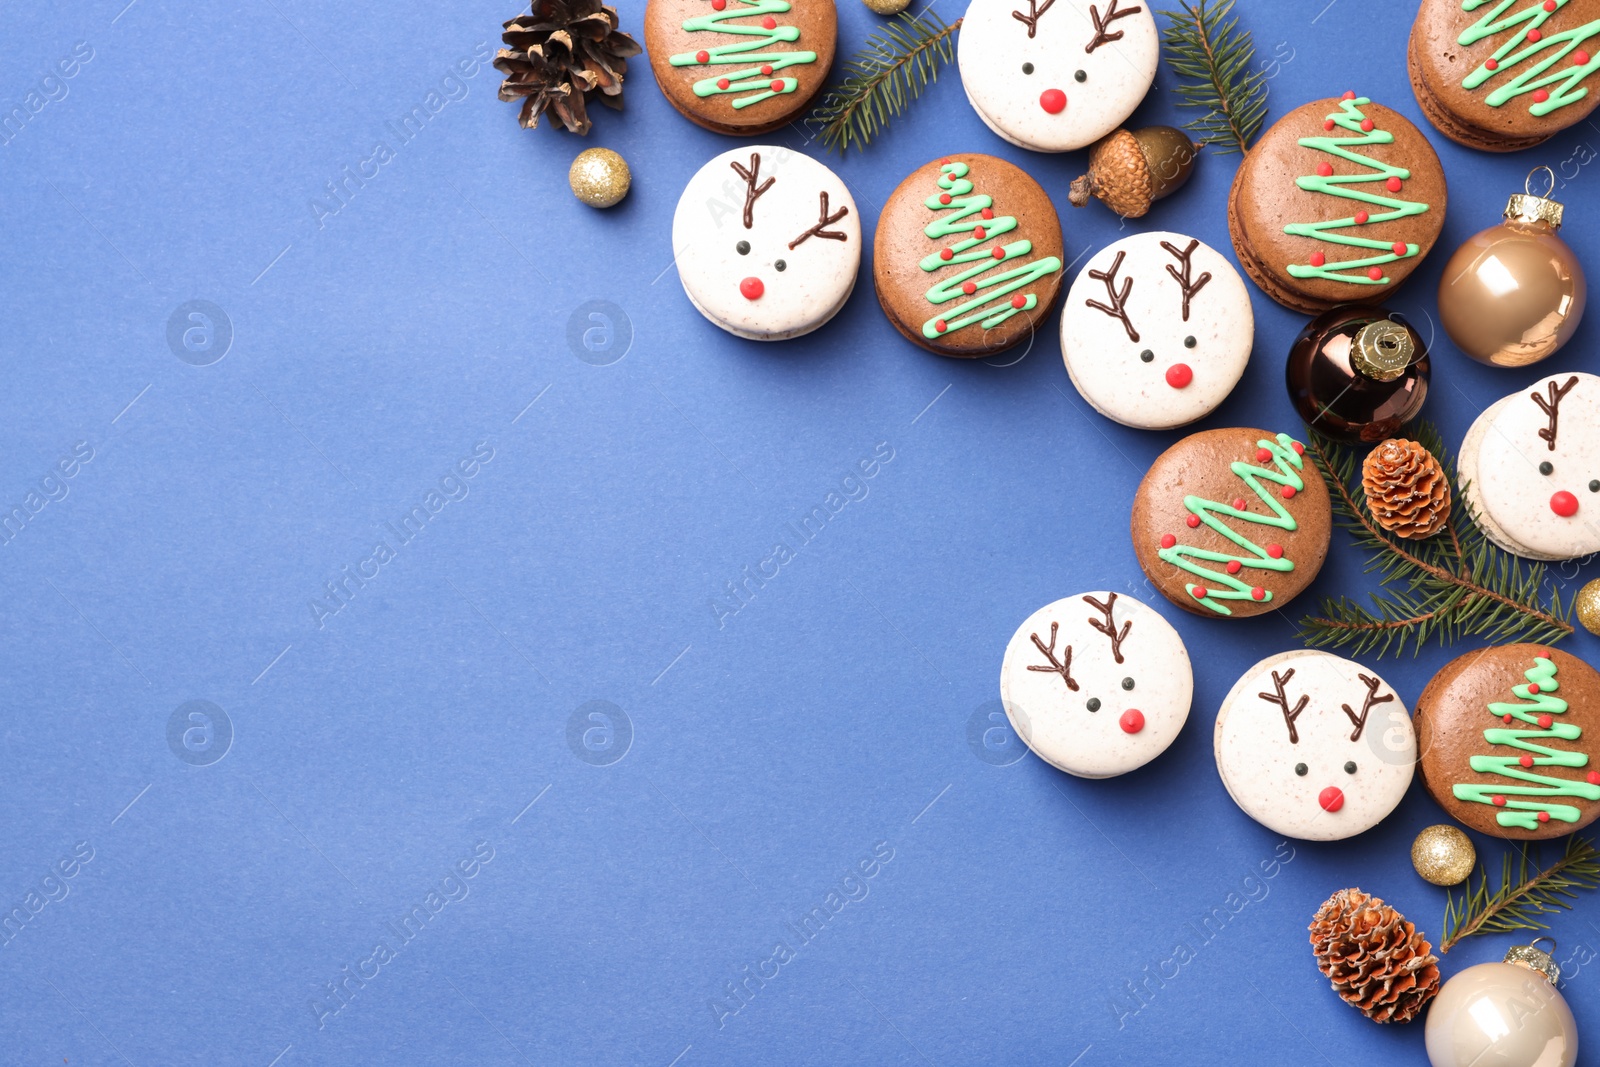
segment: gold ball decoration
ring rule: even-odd
[[[596,208],[609,208],[621,201],[626,195],[631,185],[631,172],[623,157],[610,149],[595,147],[584,150],[576,157],[569,172],[569,183],[574,194],[583,203]]]
[[[1600,635],[1600,577],[1586,584],[1579,592],[1576,599],[1576,614],[1582,625],[1593,634]]]
[[[900,13],[909,7],[910,0],[862,0],[868,9],[879,15],[890,16]]]
[[[1438,886],[1453,886],[1461,883],[1470,875],[1476,864],[1475,848],[1470,838],[1457,827],[1442,824],[1426,827],[1415,838],[1411,852],[1411,860],[1418,874],[1427,881]]]

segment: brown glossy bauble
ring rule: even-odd
[[[1586,294],[1584,270],[1573,251],[1557,234],[1561,223],[1562,205],[1541,197],[1520,194],[1512,196],[1505,212],[1505,221],[1470,238],[1451,256],[1441,279],[1438,301],[1442,325],[1453,342],[1475,360],[1495,366],[1520,367],[1537,363],[1560,349],[1576,331],[1584,311]]]
[[[1431,367],[1425,344],[1416,331],[1379,306],[1344,305],[1329,310],[1310,322],[1292,345],[1285,369],[1290,397],[1307,426],[1328,437],[1348,443],[1374,443],[1393,436],[1418,415],[1426,398]]]

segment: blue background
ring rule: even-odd
[[[1064,375],[1052,318],[1030,352],[972,364],[935,357],[900,339],[875,306],[868,252],[854,297],[834,322],[805,340],[766,346],[725,335],[692,310],[671,267],[670,214],[687,179],[732,142],[682,120],[635,60],[622,116],[598,108],[591,138],[520,129],[484,64],[409,143],[389,128],[497,32],[516,4],[98,1],[7,7],[0,57],[6,111],[85,41],[94,55],[0,149],[0,458],[7,511],[82,440],[94,455],[0,553],[0,904],[18,907],[84,841],[94,854],[0,952],[0,1061],[9,1064],[836,1064],[1420,1062],[1423,1027],[1377,1027],[1337,1000],[1312,964],[1305,924],[1330,892],[1352,884],[1387,898],[1437,939],[1445,898],[1410,869],[1411,836],[1442,814],[1419,786],[1381,827],[1344,844],[1306,845],[1164,986],[1147,981],[1195,924],[1273,856],[1279,840],[1234,808],[1212,765],[1211,726],[1219,699],[1251,662],[1291,647],[1309,595],[1280,613],[1229,624],[1186,616],[1146,591],[1125,530],[1140,472],[1181,434],[1128,431],[1091,412]],[[1003,648],[1017,623],[1048,600],[1093,587],[1139,594],[1179,626],[1199,667],[1191,723],[1163,758],[1121,780],[1079,781],[982,743]],[[1422,122],[1403,71],[1411,4],[1246,1],[1239,10],[1269,68],[1272,115],[1352,87]],[[1061,204],[1069,259],[1079,260],[1123,232],[1108,210],[1064,205],[1084,155],[1037,156],[1001,143],[970,111],[952,68],[888,134],[837,166],[870,226],[901,176],[946,151],[994,152],[1027,168]],[[1510,158],[1475,154],[1434,135],[1451,187],[1440,247],[1392,304],[1426,322],[1448,251],[1492,222],[1532,165],[1560,168],[1580,254],[1600,230],[1590,123]],[[722,626],[708,605],[882,441],[894,456],[820,535]],[[1298,429],[1282,385],[1282,355],[1304,320],[1253,291],[1259,334],[1244,382],[1207,425]],[[1439,336],[1428,415],[1456,442],[1480,409],[1534,377],[1475,366]],[[1223,206],[1237,157],[1205,156],[1192,183],[1142,220],[1229,249]],[[344,1005],[328,990],[478,846],[494,856]],[[1554,923],[1580,1028],[1600,1034],[1592,900]],[[592,143],[619,149],[634,167],[633,193],[614,211],[588,210],[566,190],[570,159]],[[168,318],[196,298],[220,306],[233,333],[225,355],[168,346]],[[481,443],[494,454],[409,544],[385,533]],[[879,844],[892,855],[808,945],[786,932]],[[383,536],[397,555],[320,626],[309,604]],[[595,299],[616,304],[614,347],[597,354],[568,344],[569,318]],[[332,214],[311,205],[382,140],[395,156]],[[710,1003],[764,963],[782,937],[798,954],[721,1019]],[[169,742],[169,719],[189,700],[214,702],[212,744]],[[1361,587],[1361,558],[1339,533],[1315,594]],[[1409,703],[1450,651],[1380,665]],[[1594,368],[1595,317],[1540,371]],[[853,0],[840,0],[842,54],[882,23]],[[1175,121],[1165,67],[1134,123]],[[1512,937],[1464,942],[1443,969],[1499,958]],[[623,26],[641,38],[642,2],[622,3]],[[1594,660],[1600,647],[1583,633],[1565,647]],[[797,127],[766,139],[805,150]],[[1565,568],[1568,589],[1600,570]]]

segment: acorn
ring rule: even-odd
[[[1086,206],[1091,196],[1098,198],[1119,215],[1126,218],[1141,217],[1149,211],[1152,203],[1182,187],[1190,176],[1200,147],[1182,131],[1168,126],[1152,126],[1133,131],[1118,129],[1090,146],[1089,172],[1071,182],[1068,198],[1074,207]]]

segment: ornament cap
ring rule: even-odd
[[[1558,982],[1561,971],[1552,954],[1556,946],[1555,940],[1547,937],[1539,937],[1530,945],[1512,946],[1505,955],[1504,962],[1533,970],[1541,974],[1553,985]],[[1540,941],[1548,941],[1552,949],[1548,952],[1537,947]]]
[[[1564,206],[1548,196],[1554,190],[1555,174],[1545,165],[1533,169],[1526,178],[1524,193],[1514,194],[1509,198],[1503,217],[1508,221],[1548,224],[1553,230],[1559,230],[1563,220]],[[1549,178],[1542,195],[1532,193],[1533,177],[1541,171]]]
[[[1366,324],[1355,336],[1351,349],[1351,360],[1356,370],[1367,377],[1382,382],[1392,381],[1400,377],[1413,360],[1417,350],[1409,330],[1401,323],[1385,318]]]

